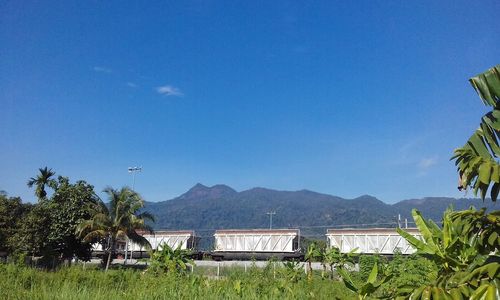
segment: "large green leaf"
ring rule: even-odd
[[[376,261],[371,271],[367,281],[372,284],[374,284],[377,278],[378,272],[378,267]]]
[[[341,276],[346,287],[350,289],[352,291],[358,293],[359,289],[359,288],[353,281],[349,275],[348,272],[341,268],[340,267],[337,271]]]
[[[396,231],[420,252],[426,253],[429,254],[435,254],[436,250],[435,248],[430,248],[427,244],[410,234],[399,228],[397,228]]]
[[[429,229],[428,225],[424,219],[419,211],[415,209],[412,210],[412,215],[416,224],[417,228],[418,228],[428,247],[432,248],[434,253],[439,252],[440,252],[439,249],[434,242],[433,238],[434,236],[430,229]]]
[[[485,105],[493,106],[494,107],[500,98],[500,64],[483,73],[478,75],[474,77],[469,80],[471,84],[481,98]]]
[[[455,150],[452,159],[454,159],[460,176],[461,184],[463,188],[472,187],[475,195],[479,194],[484,201],[488,190],[492,183],[500,183],[500,172],[498,163],[495,158],[500,158],[500,107],[499,103],[500,97],[500,64],[485,72],[470,79],[471,84],[477,92],[484,104],[492,106],[493,110],[482,117],[479,129],[478,128],[463,147]],[[498,188],[496,185],[490,192],[493,201],[496,201],[498,194]]]

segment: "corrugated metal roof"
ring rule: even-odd
[[[195,234],[195,232],[191,230],[179,230],[173,231],[161,230],[157,230],[152,234],[151,234],[148,232],[138,232],[139,234],[144,235],[153,235],[157,236],[162,235],[189,235],[194,236]]]
[[[276,234],[299,234],[299,229],[225,229],[223,230],[216,230],[214,235],[223,234]]]
[[[364,229],[356,228],[349,228],[345,229],[327,229],[327,235],[330,234],[336,234],[340,235],[345,234],[398,234],[395,228],[368,228]],[[416,228],[401,228],[405,231],[410,232],[408,233],[418,234],[419,230]]]

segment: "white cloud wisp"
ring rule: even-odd
[[[166,86],[161,86],[156,88],[156,91],[160,94],[166,96],[183,96],[184,94],[177,88],[170,85],[164,85]]]

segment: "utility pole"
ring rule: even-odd
[[[272,229],[272,218],[274,214],[275,216],[276,212],[274,211],[270,211],[265,214],[269,215],[270,219],[270,227],[268,228]]]
[[[128,170],[128,172],[133,174],[133,181],[132,190],[134,190],[135,186],[135,175],[137,172],[141,172],[142,171],[142,167],[129,167]]]

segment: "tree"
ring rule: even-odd
[[[75,256],[79,259],[86,260],[90,259],[91,255],[91,244],[83,241],[78,236],[76,232],[77,227],[81,222],[92,218],[92,212],[89,208],[95,206],[99,202],[99,198],[95,193],[92,185],[88,184],[84,181],[78,181],[74,184],[70,183],[68,178],[59,176],[55,186],[54,193],[49,202],[42,204],[47,206],[50,216],[50,231],[47,237],[48,242],[61,259],[65,259],[69,260]]]
[[[143,230],[152,232],[152,228],[146,224],[147,220],[154,222],[153,216],[147,212],[140,212],[144,205],[144,201],[138,193],[126,187],[119,190],[108,187],[103,191],[109,196],[109,207],[100,200],[93,208],[93,218],[84,221],[77,227],[77,231],[84,241],[89,242],[95,241],[99,239],[104,241],[105,253],[107,257],[105,270],[108,270],[112,258],[115,252],[116,244],[119,239],[129,239],[138,244],[147,248],[152,248],[147,239],[136,232],[138,230]]]
[[[46,198],[47,192],[46,194],[45,187],[48,186],[54,189],[54,187],[56,183],[54,179],[51,178],[56,174],[52,171],[53,170],[46,167],[45,168],[41,168],[39,169],[39,173],[36,178],[30,178],[27,183],[28,187],[32,188],[30,187],[36,186],[35,195],[38,197],[39,201]]]
[[[23,204],[19,197],[7,197],[7,193],[0,193],[0,256],[4,255],[8,255],[12,253],[16,248],[12,245],[12,240],[15,234],[19,229],[21,225],[21,221],[29,209],[27,205]]]
[[[492,201],[496,202],[500,189],[500,166],[497,161],[500,157],[500,148],[499,144],[500,128],[500,65],[498,65],[474,77],[469,80],[472,85],[485,105],[490,106],[494,109],[482,117],[480,126],[469,139],[464,146],[455,150],[452,159],[454,159],[459,173],[459,189],[470,187],[473,189],[474,194],[480,193],[481,198],[484,200],[491,185],[490,194]]]
[[[51,222],[50,219],[50,212],[47,205],[45,205],[45,201],[37,204],[27,206],[25,214],[21,220],[18,228],[11,240],[12,245],[17,253],[26,255],[31,254],[32,257],[37,256],[44,256],[47,258],[52,255],[47,238],[50,233]]]

